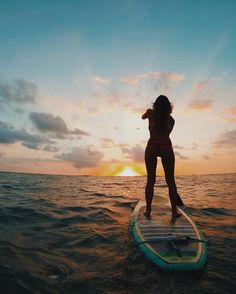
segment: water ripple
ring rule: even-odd
[[[236,231],[235,210],[232,204],[234,200],[236,175],[181,176],[176,179],[179,191],[186,205],[184,209],[201,229],[208,242],[209,257],[207,266],[202,274],[193,273],[165,273],[153,266],[141,253],[135,245],[128,230],[129,217],[138,200],[143,197],[146,177],[80,177],[18,174],[0,173],[0,242],[1,262],[0,266],[1,284],[1,293],[94,293],[98,293],[127,294],[140,293],[144,294],[169,293],[234,293],[236,285],[234,281],[235,271],[234,263]],[[158,177],[154,199],[158,203],[169,203],[167,186],[163,177]]]

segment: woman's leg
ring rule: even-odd
[[[156,177],[157,157],[153,148],[149,146],[147,146],[145,152],[145,161],[147,173],[147,181],[145,190],[146,206],[146,211],[145,215],[150,217],[152,201],[154,192],[154,186],[156,178]]]
[[[172,213],[173,217],[177,217],[181,215],[177,211],[176,204],[177,206],[177,188],[175,182],[174,172],[175,164],[175,158],[174,153],[172,147],[168,147],[166,148],[162,148],[162,153],[161,155],[163,167],[164,169],[166,182],[168,186],[169,190],[169,195],[172,208]]]

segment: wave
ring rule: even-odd
[[[235,213],[235,211],[233,210],[228,209],[224,208],[220,208],[211,207],[207,208],[203,208],[202,207],[201,212],[203,212],[203,214],[210,215],[231,215]]]
[[[0,205],[0,243],[1,259],[0,272],[2,279],[1,289],[3,293],[94,293],[94,289],[99,293],[156,293],[183,292],[183,284],[186,280],[186,274],[177,274],[161,273],[148,262],[136,247],[128,230],[129,218],[133,209],[140,198],[144,199],[145,177],[134,178],[110,177],[78,177],[11,174],[1,173]],[[221,176],[177,177],[177,183],[184,201],[188,205],[183,208],[192,218],[199,227],[209,243],[209,263],[200,279],[194,274],[189,273],[186,292],[197,293],[215,292],[224,293],[233,292],[234,271],[235,239],[235,212],[233,202],[235,175]],[[161,204],[165,202],[169,205],[168,193],[164,178],[158,178],[157,191],[154,201]],[[219,268],[222,268],[220,283],[218,279]]]
[[[113,206],[119,207],[134,208],[138,202],[138,200],[133,200],[135,201],[129,201],[117,202],[119,201],[114,202]]]
[[[185,206],[184,209],[185,210],[189,213],[193,215],[198,215],[215,216],[219,215],[226,216],[230,216],[235,215],[235,210],[230,209],[222,208],[209,207],[205,208],[189,207]]]

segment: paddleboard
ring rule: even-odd
[[[159,267],[165,270],[181,271],[198,270],[202,269],[206,263],[207,255],[206,241],[199,230],[196,225],[184,211],[183,209],[178,208],[178,211],[183,215],[173,221],[170,206],[163,204],[154,204],[152,207],[152,211],[151,218],[146,218],[143,214],[146,208],[145,202],[140,201],[135,208],[131,216],[129,226],[135,242],[138,247],[149,260]]]

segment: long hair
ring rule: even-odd
[[[155,102],[153,104],[153,109],[155,113],[156,123],[157,128],[158,132],[163,133],[165,133],[168,129],[168,121],[173,108],[173,107],[169,100],[166,96],[162,95],[161,95],[157,97]]]

